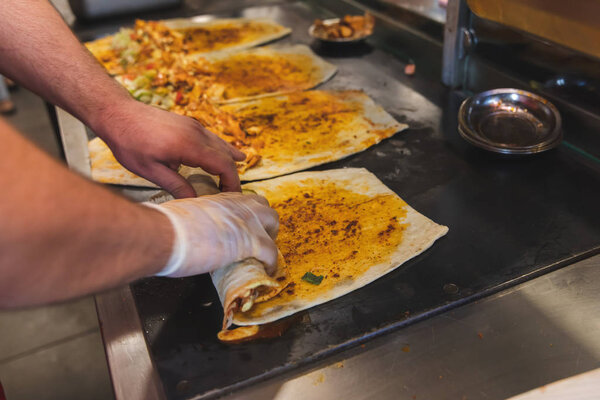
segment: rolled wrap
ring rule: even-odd
[[[245,312],[251,309],[254,304],[265,301],[277,295],[285,287],[281,282],[285,280],[278,277],[268,275],[263,264],[255,258],[250,258],[239,262],[234,263],[226,267],[211,272],[211,277],[224,309],[224,316],[222,329],[225,330],[231,326],[234,313],[238,311]],[[278,264],[282,262],[282,257],[280,253]]]
[[[239,340],[240,336],[247,336],[254,328],[246,327],[232,331],[226,330],[231,326],[234,312],[239,311],[245,312],[252,308],[254,304],[265,301],[275,296],[285,288],[286,277],[276,275],[271,276],[267,273],[263,264],[255,258],[249,258],[214,271],[210,273],[213,284],[216,289],[224,311],[222,330],[218,336],[220,340],[225,341]],[[194,174],[187,178],[199,196],[219,193],[216,183],[211,175]],[[162,190],[148,200],[153,203],[158,204],[174,199],[171,195]],[[278,267],[275,274],[282,269],[284,261],[282,255],[278,251]]]

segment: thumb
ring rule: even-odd
[[[176,198],[192,198],[197,196],[195,191],[189,182],[177,172],[161,164],[159,164],[150,171],[147,178],[167,191]]]

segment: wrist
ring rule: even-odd
[[[143,274],[145,276],[158,276],[168,266],[173,264],[173,258],[180,240],[178,237],[177,231],[171,220],[158,206],[147,203],[141,203],[144,214],[144,218],[148,223],[147,230],[151,233],[152,243],[149,250],[154,254],[150,261],[150,265],[146,268]]]
[[[155,276],[172,276],[181,268],[184,263],[187,252],[187,244],[186,231],[177,218],[168,210],[155,204],[147,202],[142,204],[143,205],[163,215],[163,221],[166,219],[171,228],[172,237],[170,249],[170,255],[166,261],[162,263],[162,267],[151,274]]]
[[[105,142],[111,142],[121,133],[122,129],[117,127],[128,126],[127,120],[136,117],[139,113],[138,108],[143,104],[132,98],[126,92],[126,95],[101,105],[96,111],[89,114],[89,118],[85,122],[88,127],[98,136],[102,138]]]

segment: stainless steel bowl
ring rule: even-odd
[[[313,23],[309,28],[308,32],[310,36],[323,42],[328,43],[357,43],[363,41],[373,34],[363,35],[358,37],[342,38],[330,38],[318,35],[315,30],[315,24]],[[340,22],[340,18],[332,18],[330,19],[326,19],[322,21],[324,25],[332,25]]]
[[[556,147],[562,139],[561,117],[555,106],[547,100],[540,96],[526,91],[508,88],[504,88],[483,92],[467,99],[462,103],[459,112],[459,133],[466,140],[474,145],[490,151],[506,154],[530,154],[542,152]]]

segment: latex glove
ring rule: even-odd
[[[228,193],[221,193],[216,195],[202,196],[194,199],[174,200],[157,205],[149,203],[143,203],[164,213],[172,222],[176,235],[172,253],[167,265],[157,276],[182,277],[208,272],[251,257],[256,258],[264,264],[267,270],[275,270],[277,261],[277,250],[274,240],[277,235],[279,224],[277,212],[271,208],[265,198],[254,194]]]
[[[119,162],[129,170],[155,183],[169,192],[176,198],[195,197],[195,193],[190,184],[176,171],[181,164],[193,167],[200,167],[208,173],[220,176],[221,191],[240,191],[240,181],[234,161],[245,160],[245,155],[234,147],[206,129],[196,120],[132,100],[121,103],[110,115],[104,115],[94,123],[93,129],[108,145]]]

